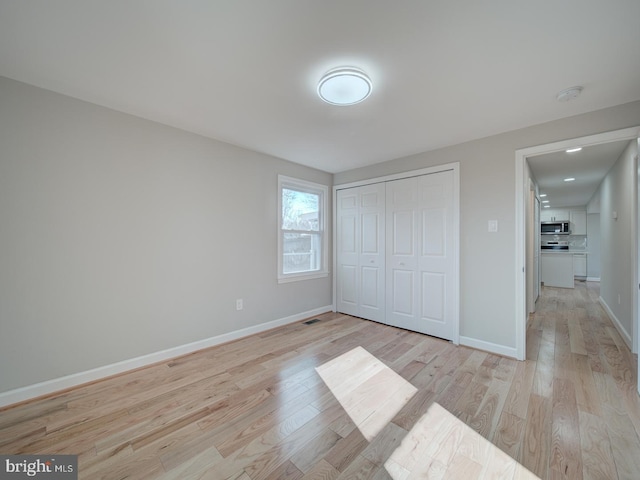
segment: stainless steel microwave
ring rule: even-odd
[[[548,221],[546,222],[541,222],[541,235],[570,235],[570,225],[568,221]]]

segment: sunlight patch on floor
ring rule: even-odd
[[[422,478],[437,479],[473,479],[538,480],[540,479],[437,403],[433,403],[406,436],[384,464],[386,470],[394,480],[410,480]],[[357,347],[315,369],[365,438],[371,442],[417,392],[416,388],[363,348]]]
[[[412,429],[385,463],[385,467],[393,480],[410,480],[420,478],[438,479],[443,478],[456,478],[522,480],[533,480],[539,478],[438,404],[433,403]]]
[[[317,372],[342,406],[365,438],[370,441],[387,425],[417,391],[415,387],[401,377],[379,360],[361,347],[357,347],[350,351],[316,368]]]

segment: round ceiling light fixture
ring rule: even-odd
[[[581,86],[576,86],[565,89],[559,92],[556,97],[557,101],[563,102],[571,100],[577,98],[581,93],[584,87]]]
[[[370,79],[362,70],[352,67],[340,67],[331,70],[324,75],[320,80],[317,89],[318,94],[323,101],[333,105],[345,106],[360,103],[370,95],[372,90],[372,83]]]

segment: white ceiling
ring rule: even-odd
[[[580,152],[570,153],[563,151],[531,157],[527,159],[541,194],[547,195],[543,200],[549,201],[549,207],[583,206],[587,204],[612,166],[616,163],[630,141],[626,140],[585,147]],[[575,178],[574,182],[565,182],[564,178]]]
[[[0,0],[0,75],[333,173],[640,99],[640,0],[494,0],[490,2],[437,0],[315,0]],[[355,106],[337,107],[322,103],[316,95],[317,80],[330,68],[347,65],[359,67],[369,73],[374,85],[371,98]],[[556,92],[574,85],[585,86],[580,98],[562,103],[555,101]]]

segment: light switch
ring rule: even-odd
[[[498,221],[496,220],[489,220],[488,223],[488,232],[490,232],[495,233],[493,232],[498,232]]]

